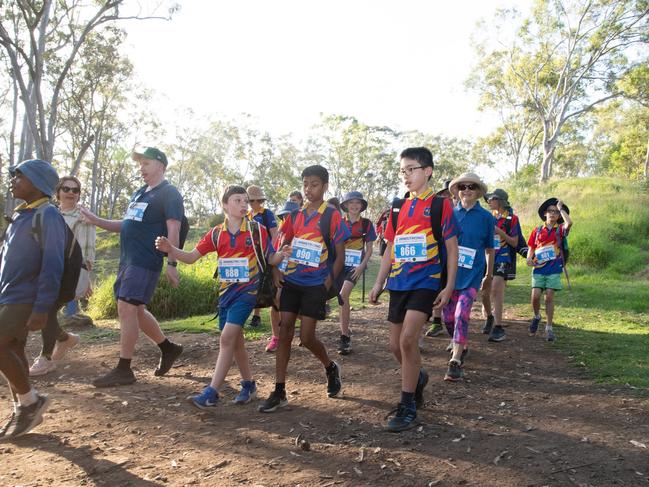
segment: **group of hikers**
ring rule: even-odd
[[[208,231],[191,251],[182,249],[187,230],[182,195],[165,178],[168,161],[163,151],[152,147],[134,153],[144,185],[133,194],[122,220],[104,220],[79,204],[82,184],[73,176],[59,178],[51,163],[34,158],[10,168],[12,196],[23,201],[13,212],[4,234],[0,266],[0,370],[10,385],[13,401],[12,415],[0,429],[0,439],[17,438],[40,424],[50,398],[37,392],[28,378],[50,372],[69,350],[79,344],[79,336],[61,329],[57,312],[64,306],[64,316],[78,317],[78,300],[92,294],[89,275],[94,263],[95,227],[120,234],[120,261],[114,289],[120,326],[120,353],[115,367],[91,383],[99,388],[130,384],[137,380],[131,365],[140,330],[160,348],[160,359],[153,375],[164,376],[183,352],[183,346],[169,340],[148,307],[163,267],[171,286],[182,285],[177,270],[178,262],[189,265],[213,251],[218,255],[218,289],[219,351],[210,385],[187,399],[198,409],[213,409],[234,359],[242,377],[235,404],[247,404],[257,396],[257,386],[246,349],[243,328],[248,321],[253,328],[261,323],[259,308],[270,307],[271,335],[265,350],[276,354],[275,386],[257,408],[267,414],[287,405],[286,380],[293,339],[298,319],[300,345],[309,350],[325,368],[327,396],[336,397],[342,389],[342,370],[316,335],[317,322],[326,318],[329,299],[337,299],[340,305],[339,355],[352,353],[349,295],[369,264],[375,241],[380,240],[381,258],[377,277],[368,297],[372,304],[388,289],[389,348],[401,367],[401,396],[387,423],[388,431],[402,431],[417,425],[417,409],[424,405],[424,390],[429,380],[420,357],[420,337],[448,333],[450,358],[444,381],[463,380],[463,366],[468,354],[468,327],[473,301],[481,290],[485,323],[483,331],[491,342],[501,342],[505,337],[502,319],[506,282],[516,277],[516,254],[523,254],[532,270],[532,306],[534,314],[529,327],[530,336],[536,334],[541,321],[539,300],[545,290],[546,319],[545,338],[553,342],[553,294],[562,288],[562,274],[567,256],[567,237],[572,224],[568,207],[556,198],[547,199],[537,210],[542,222],[525,241],[504,189],[489,192],[485,183],[474,173],[465,173],[449,181],[436,193],[430,185],[434,167],[432,153],[425,147],[407,148],[400,154],[398,171],[407,192],[404,198],[396,198],[375,225],[362,215],[369,205],[360,191],[349,191],[341,200],[325,200],[329,182],[328,170],[319,164],[306,167],[301,173],[302,191],[294,191],[277,215],[265,207],[266,195],[260,186],[228,185],[221,198],[225,221]],[[43,349],[30,367],[24,350],[29,331],[42,330]],[[80,270],[70,270],[76,254]],[[482,198],[488,203],[488,210],[479,203]]]

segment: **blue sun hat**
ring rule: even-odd
[[[361,201],[361,212],[365,211],[368,205],[367,201],[363,198],[363,194],[358,191],[352,191],[345,194],[341,203],[341,207],[343,211],[347,212],[346,203],[352,200],[356,199]]]
[[[53,166],[48,162],[38,159],[25,160],[17,165],[8,168],[12,178],[18,170],[21,173],[40,191],[46,196],[50,197],[55,193],[55,188],[59,181],[59,176]]]
[[[277,217],[282,217],[295,211],[300,209],[299,203],[291,201],[286,201],[283,208],[276,213]]]

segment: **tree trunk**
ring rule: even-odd
[[[556,146],[553,144],[549,144],[544,142],[543,147],[544,154],[543,155],[543,160],[541,169],[541,173],[540,182],[546,182],[550,178],[554,152]]]
[[[647,151],[645,156],[644,171],[644,177],[645,179],[649,179],[649,138],[648,140],[647,147]]]

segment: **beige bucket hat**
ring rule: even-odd
[[[457,185],[461,183],[473,183],[479,186],[481,193],[478,197],[479,198],[483,196],[487,193],[488,189],[485,183],[481,180],[479,176],[474,173],[468,172],[462,174],[451,181],[449,188],[450,192],[454,195],[458,196],[458,190]]]

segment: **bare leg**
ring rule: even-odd
[[[545,298],[546,310],[546,329],[551,329],[553,325],[554,305],[554,297],[555,291],[552,289],[547,289]]]
[[[139,329],[143,331],[148,338],[156,344],[162,343],[166,338],[156,318],[148,311],[144,305],[138,306],[138,319]]]
[[[542,292],[543,291],[539,288],[534,288],[532,289],[531,298],[531,303],[533,310],[534,316],[540,316],[540,300]]]
[[[243,330],[240,326],[240,332],[237,337],[234,350],[234,358],[236,362],[243,380],[252,380],[252,373],[251,369],[248,355],[247,351],[245,347],[245,340]]]
[[[344,281],[341,291],[341,297],[343,301],[343,305],[340,308],[340,324],[341,334],[350,337],[350,331],[349,327],[350,323],[350,306],[349,299],[352,291],[354,287],[354,283],[350,281]]]
[[[495,325],[502,325],[502,320],[505,290],[506,282],[503,277],[499,276],[495,276],[493,279],[491,291],[491,301],[493,305],[493,313],[494,317]]]
[[[234,351],[238,336],[242,331],[241,326],[233,324],[226,323],[220,335],[220,347],[211,383],[210,386],[217,390],[223,383],[231,366],[234,355]]]
[[[326,368],[331,362],[326,349],[322,342],[318,340],[315,334],[317,320],[313,318],[302,316],[300,332],[300,338],[303,346],[310,350],[320,361]]]
[[[415,392],[421,367],[421,359],[418,345],[418,341],[422,329],[428,318],[428,314],[415,310],[407,310],[401,332],[399,341],[399,345],[401,354],[402,376],[402,391],[407,392]]]
[[[292,341],[295,329],[295,323],[297,316],[295,313],[281,312],[281,321],[279,337],[279,344],[276,353],[276,383],[285,383],[288,364],[290,357]]]
[[[126,302],[118,299],[117,303],[117,307],[120,324],[120,358],[128,359],[132,359],[139,334],[138,319],[138,306]]]

